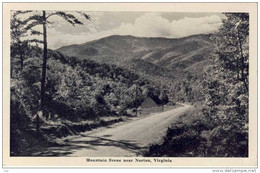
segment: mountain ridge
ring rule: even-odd
[[[195,63],[205,61],[206,64],[208,60],[209,53],[213,51],[214,47],[213,43],[210,39],[211,34],[200,34],[198,35],[194,35],[181,38],[172,38],[174,39],[159,37],[137,37],[129,35],[122,36],[120,35],[113,35],[106,37],[81,44],[75,44],[59,48],[58,51],[68,56],[75,56],[81,59],[86,59],[84,58],[95,60],[101,62],[120,64],[127,60],[132,59],[141,59],[148,62],[167,68],[172,69],[185,68],[189,68]]]
[[[144,38],[151,39],[165,39],[172,40],[176,39],[175,40],[179,39],[192,37],[202,35],[212,35],[210,34],[194,34],[196,35],[192,35],[178,38],[174,38],[160,37],[141,37],[130,35],[111,35],[103,37],[98,39],[93,39],[95,40],[88,41],[84,43],[74,44],[62,46],[56,49],[54,49],[58,51],[59,49],[68,47],[76,45],[80,45],[89,43],[104,39],[115,37],[126,37],[139,38],[146,39]]]
[[[210,38],[213,34],[201,34],[180,38],[174,38],[174,39],[158,37],[159,38],[147,37],[142,37],[114,35],[78,45],[72,45],[58,49],[58,51],[72,58],[75,57],[82,60],[87,59],[93,60],[100,63],[114,64],[136,73],[153,82],[157,87],[162,88],[168,91],[168,95],[176,100],[189,101],[196,99],[200,100],[200,96],[202,96],[200,86],[203,80],[203,75],[207,66],[211,64],[210,59],[212,53],[214,53],[214,44]]]

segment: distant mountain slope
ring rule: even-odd
[[[87,58],[94,59],[101,59],[102,62],[121,63],[126,60],[133,59],[141,59],[148,62],[158,65],[162,67],[173,68],[179,68],[183,69],[193,67],[194,63],[199,65],[206,60],[207,62],[209,54],[213,51],[214,46],[209,38],[209,35],[196,35],[183,38],[176,39],[160,38],[151,38],[128,36],[122,36],[114,35],[97,40],[77,45],[73,45],[62,47],[57,50],[68,56],[75,56],[83,59]]]
[[[82,44],[66,46],[58,49],[58,51],[73,58],[73,56],[82,60],[86,59],[90,59],[100,63],[116,64],[128,70],[133,71],[154,82],[155,85],[168,91],[168,95],[176,100],[184,98],[182,101],[190,101],[198,97],[199,99],[201,90],[199,85],[201,85],[203,78],[204,68],[210,64],[210,59],[211,55],[214,51],[214,45],[210,39],[210,35],[195,35],[187,37],[175,39],[161,38],[152,38],[128,36],[122,36],[114,35]]]

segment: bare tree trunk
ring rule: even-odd
[[[47,57],[47,39],[46,22],[46,14],[44,10],[43,13],[43,43],[44,47],[43,54],[43,60],[42,71],[41,88],[41,107],[43,115],[44,117],[45,115],[45,105],[46,107],[45,98],[45,87],[46,73]]]
[[[10,68],[10,76],[12,79],[13,75],[13,65],[11,63]]]
[[[237,80],[239,80],[239,59],[237,55],[236,64],[236,70],[237,76]]]
[[[20,64],[22,70],[23,68],[23,55],[24,54],[20,53]]]
[[[23,58],[24,60],[23,55],[23,47],[24,49],[23,44],[24,43],[20,42],[19,43],[18,49],[20,50],[18,50],[20,59],[20,67],[22,71],[23,69],[23,60],[24,62]]]
[[[138,112],[137,101],[135,107],[136,107],[136,116],[138,116]],[[136,88],[135,95],[136,93],[135,98],[137,100],[137,83],[136,85]]]
[[[40,128],[39,115],[37,113],[36,118],[36,124],[35,122],[36,128],[36,133],[39,134],[40,134]]]
[[[243,80],[244,76],[244,65],[245,67],[244,62],[244,58],[243,54],[242,45],[241,39],[239,35],[239,30],[238,32],[239,46],[240,50],[241,60],[241,77]]]
[[[238,31],[237,34],[238,32],[239,45],[240,49],[241,61],[241,79],[243,82],[247,91],[248,91],[248,88],[245,76],[244,75],[245,64],[244,59],[243,52],[242,43],[239,33],[239,29]]]

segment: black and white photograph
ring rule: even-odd
[[[10,56],[4,58],[9,58],[10,66],[10,130],[10,148],[9,157],[85,157],[87,162],[95,162],[98,157],[136,157],[135,162],[150,162],[146,158],[156,157],[158,162],[170,162],[169,158],[249,158],[249,72],[251,67],[249,61],[251,57],[249,53],[250,19],[250,13],[242,11],[233,12],[225,11],[218,12],[138,11],[47,10],[28,10],[10,10]]]

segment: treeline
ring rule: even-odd
[[[139,59],[129,59],[118,65],[123,68],[133,72],[146,79],[150,80],[150,85],[156,88],[160,88],[160,90],[165,92],[171,101],[176,102],[187,102],[194,103],[202,101],[204,98],[202,89],[202,85],[203,77],[202,78],[203,71],[192,73],[188,71],[170,69],[159,66],[150,62]],[[96,56],[94,61],[101,61]],[[108,57],[101,59],[109,59]],[[114,64],[113,62],[108,64]]]
[[[46,85],[46,96],[47,117],[59,116],[59,117],[71,119],[76,121],[80,119],[91,119],[99,116],[124,115],[127,109],[138,107],[146,97],[150,96],[160,105],[160,101],[159,97],[163,92],[150,85],[148,80],[142,78],[136,74],[128,71],[115,65],[107,64],[102,64],[89,60],[79,60],[75,57],[64,57],[61,53],[54,51],[49,51],[48,59]],[[31,116],[35,114],[41,109],[39,104],[40,100],[41,65],[41,61],[40,57],[29,57],[32,55],[41,55],[39,48],[33,47],[29,54],[25,56],[24,65],[23,69],[19,69],[19,64],[15,63],[18,58],[13,58],[12,65],[14,70],[11,81],[11,115],[24,113],[27,115]]]
[[[181,117],[179,122],[174,124],[169,129],[163,143],[151,146],[149,151],[145,154],[146,156],[193,157],[248,157],[248,101],[249,51],[249,45],[248,41],[249,35],[249,13],[225,13],[225,17],[223,20],[223,24],[217,33],[213,37],[216,47],[215,55],[211,57],[213,65],[209,66],[203,77],[202,91],[204,99],[203,104],[195,104],[196,109],[192,110]]]

